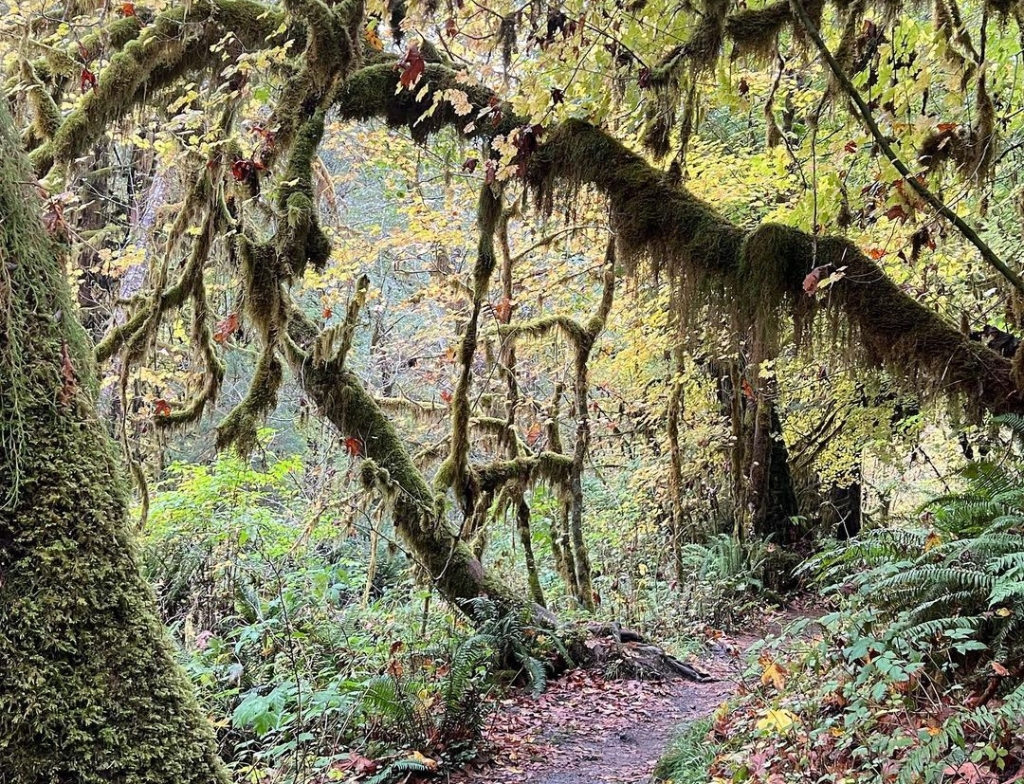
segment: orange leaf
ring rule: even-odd
[[[747,398],[752,402],[756,402],[756,396],[753,389],[750,384],[746,379],[741,379],[741,387],[742,391]]]
[[[508,323],[511,313],[511,303],[507,296],[502,298],[502,299],[494,308],[495,315],[499,322],[504,323]]]
[[[213,336],[215,341],[222,343],[228,339],[239,327],[239,318],[237,313],[232,313],[217,323],[217,328]]]
[[[362,443],[360,439],[350,436],[345,439],[344,446],[347,453],[350,457],[355,457],[362,454]]]
[[[527,431],[526,438],[527,443],[531,446],[535,446],[541,437],[542,431],[541,424],[535,421]]]

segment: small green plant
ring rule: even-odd
[[[712,723],[711,718],[702,718],[683,727],[655,768],[654,774],[657,780],[666,784],[705,784],[708,779],[708,771],[715,758],[715,746],[710,738]]]

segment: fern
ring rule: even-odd
[[[408,779],[411,774],[418,773],[431,773],[433,769],[426,764],[413,759],[403,759],[391,763],[381,771],[368,780],[365,784],[391,784],[398,781]]]

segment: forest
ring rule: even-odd
[[[0,30],[0,784],[794,783],[987,784],[1024,781],[1024,106],[1024,2],[993,0],[5,0]]]

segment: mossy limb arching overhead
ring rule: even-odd
[[[802,287],[805,276],[816,266],[845,267],[845,276],[832,285],[817,307],[841,310],[869,361],[885,364],[894,374],[922,391],[961,395],[977,407],[995,413],[1024,411],[1024,395],[1014,382],[1009,361],[965,335],[901,289],[886,276],[883,270],[850,242],[838,237],[815,238],[794,228],[769,223],[749,232],[731,223],[685,189],[666,180],[664,174],[600,128],[580,120],[569,120],[551,131],[528,163],[527,179],[549,207],[559,187],[569,190],[589,185],[607,198],[624,263],[647,258],[669,273],[708,279],[724,290],[734,292],[744,313],[768,312],[788,300],[804,311],[810,307]],[[350,119],[385,118],[391,125],[413,127],[419,117],[412,105],[396,103],[397,73],[385,73],[374,66],[369,77],[379,90],[340,93],[338,107],[342,116]],[[435,80],[418,105],[429,106],[433,89],[444,89],[455,80],[455,72],[435,64],[428,69]],[[470,98],[476,112],[488,106],[493,94],[478,88]],[[446,120],[461,132],[463,123],[453,114]],[[363,83],[363,70],[352,75],[351,86]],[[521,127],[523,119],[513,120],[506,111],[503,122]],[[435,111],[431,133],[444,127]]]
[[[96,373],[88,338],[76,320],[66,275],[41,220],[28,169],[5,106],[0,106],[0,355],[0,780],[7,784],[70,782],[77,784],[227,784],[228,777],[216,755],[212,729],[195,700],[186,677],[176,665],[150,589],[139,573],[127,521],[128,496],[111,442],[95,409]]]

